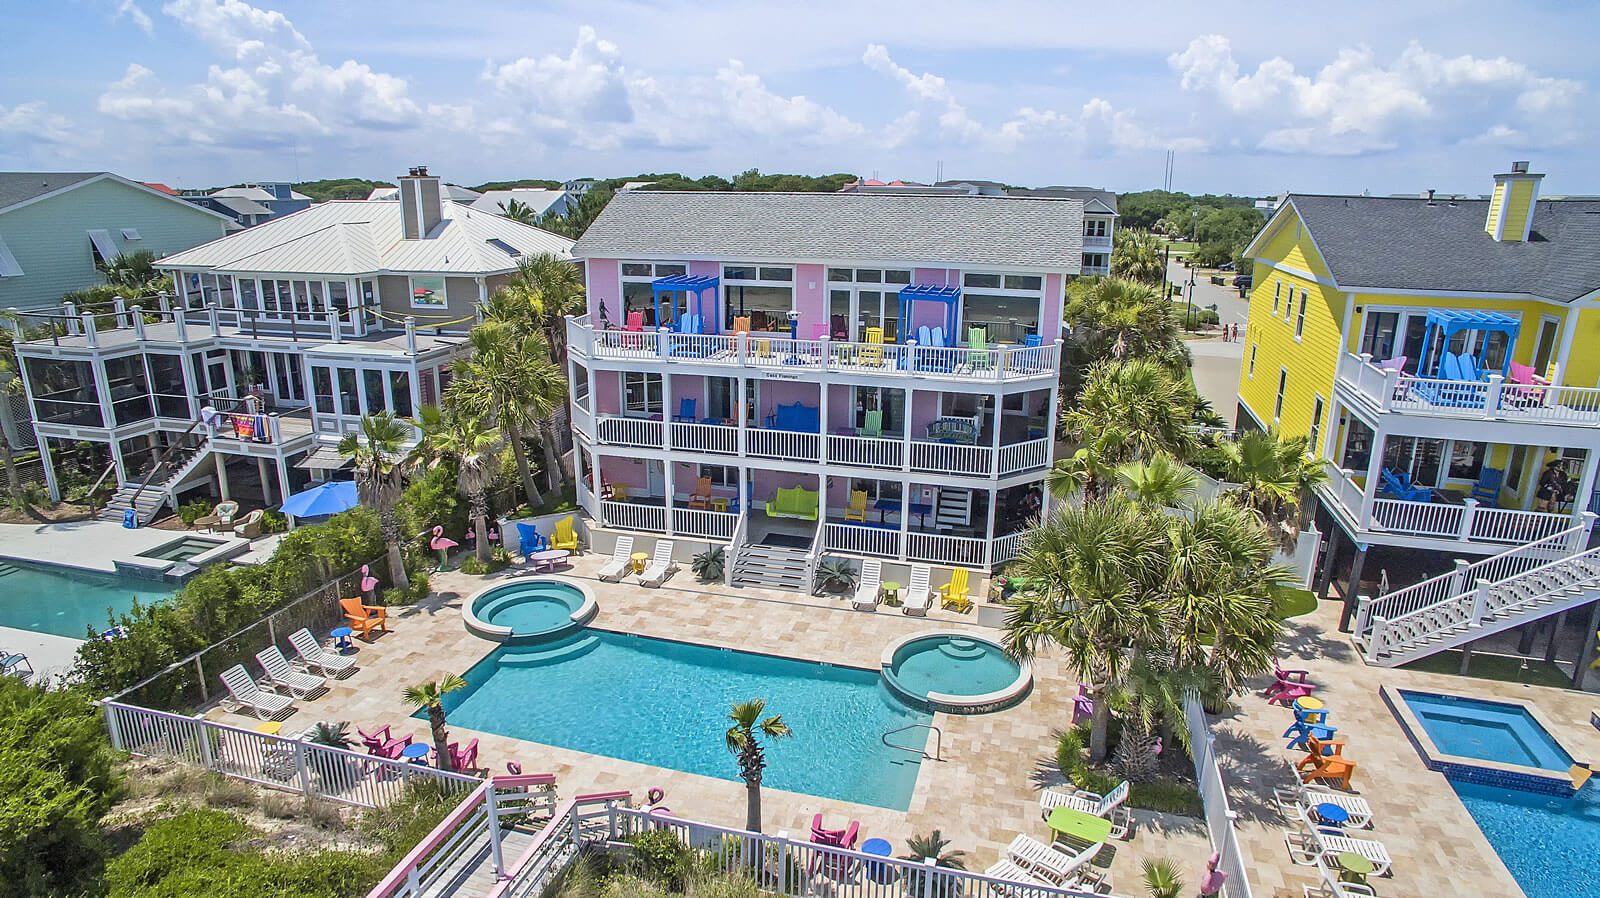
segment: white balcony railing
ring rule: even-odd
[[[992,469],[993,461],[993,449],[989,446],[967,445],[912,441],[910,466],[912,470],[925,472],[988,475]]]
[[[972,567],[986,567],[988,543],[985,539],[925,533],[911,532],[906,535],[906,557],[911,560]]]
[[[819,434],[783,430],[749,429],[747,433],[747,452],[748,456],[812,462],[819,461],[820,438]]]
[[[1543,539],[1572,527],[1577,521],[1572,515],[1536,512],[1482,505],[1470,497],[1459,503],[1442,501],[1432,502],[1409,501],[1367,495],[1365,489],[1355,481],[1353,473],[1330,465],[1328,488],[1335,502],[1341,506],[1360,529],[1406,535],[1503,545],[1521,545]]]
[[[599,442],[611,445],[639,447],[644,448],[661,448],[663,444],[662,421],[648,419],[602,416],[598,423],[597,438]]]
[[[729,366],[763,370],[836,371],[911,377],[990,381],[1020,380],[1053,375],[1059,366],[1059,345],[1021,346],[1000,343],[985,348],[961,347],[925,347],[914,344],[880,344],[827,340],[791,340],[784,334],[689,335],[660,331],[595,330],[578,319],[569,320],[569,344],[580,349],[579,354],[598,359],[682,361],[696,365]]]
[[[1002,476],[1008,475],[1016,472],[1030,470],[1044,467],[1048,462],[1050,443],[1049,439],[1038,439],[1020,443],[1001,446],[999,452],[997,473]]]
[[[830,435],[829,439],[829,462],[860,466],[898,469],[902,467],[904,443],[898,439]]]
[[[725,542],[732,538],[739,514],[699,509],[673,508],[673,530],[674,534]]]
[[[895,529],[852,524],[828,523],[825,529],[825,548],[830,551],[895,558],[899,557],[901,532]]]
[[[666,533],[666,510],[664,506],[612,501],[602,501],[601,506],[602,516],[607,526],[625,529],[659,533]]]
[[[991,564],[998,565],[1014,560],[1020,553],[1023,538],[1024,534],[1019,532],[996,537],[993,544]]]
[[[738,454],[738,428],[724,425],[689,423],[672,423],[672,444],[674,449],[729,454]]]
[[[1600,424],[1600,388],[1506,382],[1497,372],[1482,381],[1452,380],[1411,375],[1374,364],[1370,355],[1345,354],[1341,357],[1338,369],[1338,382],[1385,411],[1452,418],[1589,425]]]

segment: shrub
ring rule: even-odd
[[[186,527],[192,527],[197,520],[210,514],[215,506],[208,500],[199,500],[182,504],[179,509],[178,515]]]
[[[850,560],[840,558],[830,558],[823,561],[817,566],[816,575],[815,590],[841,593],[855,588],[858,581],[858,572]]]
[[[693,865],[693,854],[670,829],[656,829],[632,836],[627,839],[639,868],[645,875],[665,885],[673,891],[681,891]]]
[[[1120,784],[1121,778],[1104,769],[1091,766],[1087,763],[1085,750],[1090,725],[1086,722],[1057,734],[1056,763],[1063,777],[1080,789],[1105,794]],[[1134,783],[1131,788],[1128,804],[1133,807],[1167,813],[1198,817],[1204,815],[1198,790],[1193,784],[1165,777],[1159,777],[1143,782]],[[1168,750],[1180,751],[1176,746]]]
[[[706,551],[696,554],[692,560],[691,567],[693,572],[701,582],[713,582],[722,580],[725,572],[725,549],[721,546],[714,546]]]
[[[1202,326],[1217,326],[1220,322],[1220,317],[1217,311],[1210,309],[1198,309],[1193,312],[1193,320],[1195,325]]]
[[[270,534],[286,532],[288,528],[287,517],[280,512],[275,510],[264,510],[261,522],[262,533]]]

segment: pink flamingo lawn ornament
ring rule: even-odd
[[[361,591],[368,599],[375,599],[374,591],[378,583],[377,578],[371,576],[369,566],[364,564],[361,568]]]
[[[1207,873],[1202,879],[1200,885],[1200,891],[1203,896],[1213,896],[1219,894],[1227,878],[1226,872],[1217,868],[1220,862],[1220,853],[1213,853],[1207,864]]]
[[[446,566],[448,550],[458,545],[455,541],[443,536],[443,527],[435,525],[432,530],[433,537],[430,541],[430,548],[439,553],[440,563],[438,568],[442,569]]]

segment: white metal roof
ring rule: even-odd
[[[470,204],[472,209],[498,214],[503,214],[501,203],[507,206],[514,200],[529,206],[536,216],[542,216],[550,212],[553,206],[564,201],[569,193],[564,189],[514,188],[512,189],[486,191]]]
[[[390,273],[422,273],[484,275],[514,270],[518,260],[489,241],[497,240],[528,256],[548,252],[569,259],[572,240],[496,215],[474,211],[454,203],[443,203],[443,220],[427,238],[403,240],[400,202],[329,201],[159,260],[162,269],[203,269],[220,273],[315,274],[345,276]]]

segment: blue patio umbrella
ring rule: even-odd
[[[288,497],[281,506],[282,513],[293,518],[317,517],[330,515],[345,511],[359,504],[356,486],[353,481],[336,481],[323,483]]]

